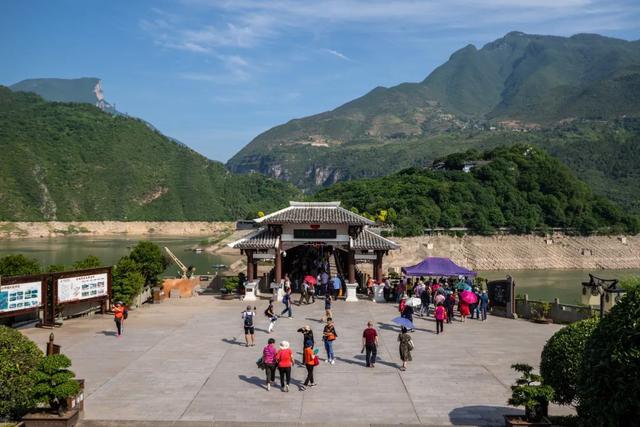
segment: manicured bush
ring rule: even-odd
[[[140,241],[132,250],[129,256],[131,259],[139,265],[139,270],[145,278],[145,284],[150,285],[154,285],[159,282],[158,276],[162,274],[168,265],[167,261],[163,255],[160,247],[154,243],[149,241]]]
[[[586,319],[567,326],[555,333],[547,342],[542,352],[540,370],[544,383],[551,386],[554,390],[554,402],[563,405],[568,405],[574,402],[576,395],[576,388],[586,342],[598,324],[598,319]]]
[[[44,356],[36,345],[18,331],[4,326],[0,326],[0,419],[17,419],[33,405],[32,394],[33,381],[30,374]]]
[[[511,386],[512,394],[508,401],[508,404],[515,407],[521,406],[525,406],[525,416],[528,421],[540,421],[547,413],[548,404],[553,398],[554,390],[549,386],[541,383],[542,379],[540,375],[533,373],[533,369],[530,365],[524,364],[515,364],[510,367],[522,375],[517,379],[515,385]]]
[[[66,356],[61,354],[47,356],[39,361],[37,368],[32,371],[30,375],[34,382],[33,391],[34,400],[39,404],[56,411],[61,412],[67,409],[65,405],[67,397],[72,397],[78,394],[80,390],[79,384],[75,379],[75,374],[68,369],[71,365],[71,360]]]
[[[586,343],[577,389],[578,405],[578,414],[591,426],[639,425],[640,421],[640,289],[636,288],[628,292],[599,323]]]

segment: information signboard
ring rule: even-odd
[[[101,273],[99,274],[92,274],[67,278],[60,278],[57,282],[57,302],[60,303],[97,298],[108,295],[108,273]]]
[[[0,286],[0,313],[4,313],[29,309],[37,308],[41,306],[42,302],[42,293],[41,295],[42,282],[39,281],[35,282],[17,283]]]

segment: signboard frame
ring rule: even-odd
[[[112,292],[112,267],[101,267],[96,268],[56,273],[50,274],[51,280],[51,302],[50,309],[47,309],[48,304],[45,304],[45,312],[43,318],[43,325],[48,326],[54,326],[59,307],[68,306],[83,303],[100,302],[100,313],[105,314],[108,310],[108,304],[111,298]],[[102,295],[90,298],[61,302],[58,299],[58,283],[59,279],[73,278],[97,274],[104,274],[107,273],[107,288],[106,295]]]
[[[43,308],[46,302],[47,293],[46,284],[46,275],[42,274],[37,275],[15,276],[2,277],[0,284],[0,290],[5,287],[18,284],[22,284],[34,282],[40,282],[40,294],[41,296],[39,305],[31,307],[25,309],[0,312],[0,318],[9,317],[13,317],[39,311],[39,310]]]
[[[492,314],[502,315],[505,317],[512,318],[515,313],[515,282],[511,276],[509,276],[505,279],[488,281],[487,288],[489,297],[491,310]],[[496,295],[495,294],[498,289],[508,293],[508,300],[503,302],[505,304],[496,304],[495,299]]]

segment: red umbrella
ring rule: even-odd
[[[473,304],[477,302],[478,298],[476,294],[474,292],[468,291],[465,290],[460,293],[460,299],[469,304]]]
[[[304,281],[310,284],[314,284],[313,285],[317,284],[317,280],[314,276],[308,275],[304,277]]]

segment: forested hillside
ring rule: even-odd
[[[543,145],[564,161],[569,159],[582,179],[589,177],[580,171],[596,167],[604,179],[596,188],[613,185],[614,192],[623,194],[627,183],[624,178],[609,179],[606,172],[613,166],[605,162],[583,164],[571,157],[570,152],[583,150],[572,136],[575,126],[607,125],[640,116],[640,42],[616,39],[590,34],[581,34],[570,37],[544,36],[513,32],[478,49],[471,45],[454,52],[448,61],[436,69],[423,82],[402,84],[389,88],[378,87],[361,97],[330,111],[294,120],[260,134],[228,162],[229,169],[238,172],[258,171],[291,182],[307,191],[313,191],[340,181],[363,177],[381,176],[410,166],[427,164],[437,157],[471,148],[483,149],[522,140]],[[585,140],[598,142],[587,149],[595,154],[601,141],[608,147],[615,147],[619,141],[609,142],[609,131],[589,130]],[[559,147],[547,145],[548,130],[568,135],[572,145],[568,147],[561,141]],[[583,129],[575,131],[580,138]],[[520,136],[525,132],[536,136]]]
[[[227,171],[221,163],[214,162],[152,130],[140,120],[105,113],[91,105],[47,102],[35,94],[14,92],[5,87],[0,88],[0,220],[232,220],[245,217],[254,217],[259,210],[273,210],[283,206],[300,193],[290,185],[255,174],[236,176]]]
[[[610,232],[626,232],[637,233],[640,229],[640,218],[629,214],[606,198],[597,196],[565,166],[542,150],[530,145],[519,144],[509,147],[500,147],[490,151],[481,152],[473,150],[444,157],[438,164],[439,169],[410,168],[386,177],[358,180],[337,184],[316,194],[314,200],[341,200],[344,206],[380,219],[394,226],[397,235],[419,235],[426,228],[467,227],[480,234],[490,233],[501,227],[506,227],[517,233],[525,233],[557,227],[572,229],[579,233]],[[471,169],[465,173],[464,166]]]

